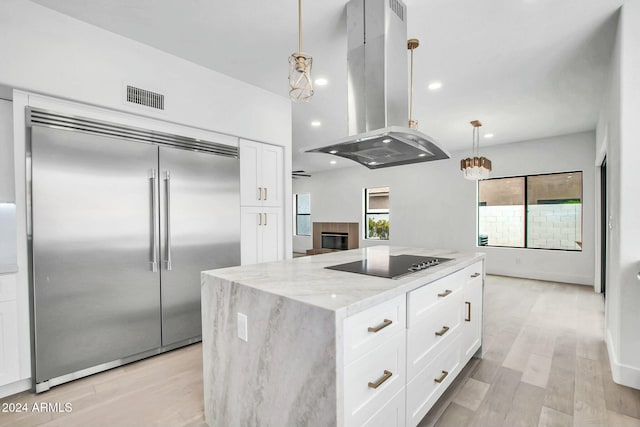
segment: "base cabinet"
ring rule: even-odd
[[[480,347],[482,336],[482,313],[484,269],[481,261],[401,296],[345,319],[343,332],[345,367],[344,386],[346,426],[397,426],[416,427]]]
[[[244,265],[276,261],[280,260],[284,258],[284,244],[283,240],[284,232],[284,221],[281,208],[250,207],[241,207],[241,264]]]
[[[17,301],[8,301],[0,302],[0,385],[5,385],[19,380],[19,364],[18,343],[17,326],[16,322],[17,316]]]

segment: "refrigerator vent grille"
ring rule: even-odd
[[[198,139],[127,126],[75,116],[66,115],[27,107],[27,126],[43,126],[113,137],[126,139],[190,150],[237,158],[239,157],[239,151],[237,147]]]
[[[126,96],[127,102],[145,106],[161,110],[164,110],[164,95],[143,89],[128,85],[127,84],[126,91],[127,89]]]
[[[389,6],[396,15],[404,22],[405,10],[404,6],[397,0],[389,0]]]

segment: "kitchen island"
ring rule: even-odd
[[[205,418],[209,426],[416,426],[472,356],[481,354],[482,294],[484,278],[484,254],[413,248],[378,246],[277,262],[229,268],[203,272],[202,300]],[[332,270],[325,267],[366,259],[370,262],[383,263],[392,255],[405,255],[448,257],[447,262],[394,279]]]

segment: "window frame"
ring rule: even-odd
[[[572,171],[551,172],[534,174],[494,177],[477,181],[476,190],[476,231],[475,244],[477,248],[501,248],[512,249],[535,250],[574,252],[580,253],[584,251],[582,246],[578,249],[544,248],[528,247],[528,205],[528,177],[532,177],[552,175],[573,174],[580,173],[582,177],[581,188],[581,201],[580,222],[581,242],[584,242],[583,238],[584,228],[584,179],[585,175],[584,170],[570,170]],[[483,246],[479,245],[480,227],[480,182],[501,179],[514,179],[517,178],[524,178],[524,222],[523,226],[524,232],[524,246],[495,246],[489,245]]]
[[[391,191],[390,186],[386,185],[380,186],[364,187],[363,192],[363,238],[366,240],[377,241],[381,241],[385,242],[390,240],[390,207],[386,209],[369,209],[369,190],[373,189],[388,188],[389,206],[390,204],[390,195]],[[375,215],[377,214],[382,214],[388,216],[389,229],[389,233],[386,240],[379,237],[368,237],[368,215]]]
[[[313,233],[312,231],[311,214],[311,200],[310,202],[311,194],[309,193],[295,193],[294,196],[295,211],[294,234],[297,236],[311,237]],[[302,194],[309,195],[309,213],[299,213],[298,210],[299,205],[298,200],[298,196]],[[298,230],[298,216],[309,216],[309,234],[300,234]]]

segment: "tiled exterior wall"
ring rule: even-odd
[[[530,205],[528,223],[528,247],[533,248],[562,249],[576,250],[581,248],[575,241],[581,241],[581,204],[552,204],[550,205]],[[479,211],[479,235],[488,235],[488,245],[493,246],[505,246],[522,247],[524,242],[524,210],[522,206],[480,206]]]

